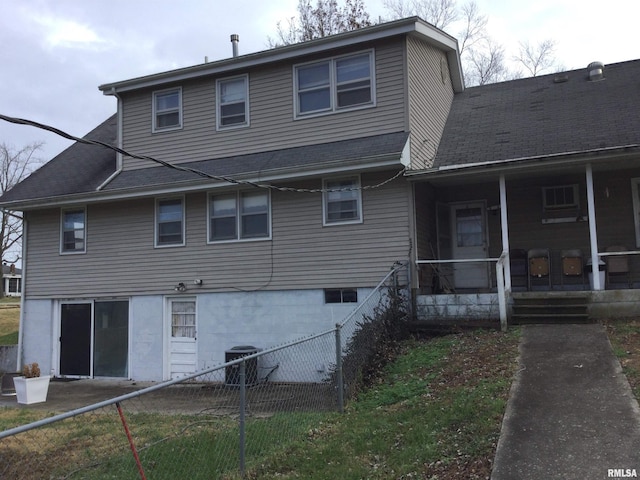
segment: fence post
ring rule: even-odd
[[[338,397],[338,408],[340,413],[344,413],[344,384],[343,380],[342,359],[341,332],[341,324],[336,324],[335,336],[336,340],[336,385]]]
[[[246,363],[243,359],[239,366],[240,403],[239,422],[239,446],[240,468],[241,477],[244,478],[245,474],[245,422],[246,400]]]

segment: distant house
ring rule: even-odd
[[[597,68],[465,89],[456,40],[416,17],[307,42],[100,86],[100,91],[117,99],[117,113],[85,136],[118,146],[128,154],[81,143],[73,145],[0,198],[0,206],[25,212],[25,280],[21,325],[23,361],[35,361],[58,376],[164,380],[224,361],[224,351],[237,344],[267,347],[329,328],[362,300],[397,261],[410,263],[418,313],[426,318],[432,311],[444,319],[456,304],[468,306],[483,294],[488,306],[476,314],[497,319],[496,304],[508,308],[514,293],[580,291],[598,294],[606,287],[634,287],[640,280],[634,251],[640,244],[638,88],[639,61]],[[598,262],[625,258],[629,273],[599,279]],[[564,250],[580,250],[580,275],[561,257]],[[548,251],[546,272],[538,259],[525,257],[536,250]],[[609,246],[626,246],[626,254],[606,252]],[[517,251],[524,251],[525,263],[515,263]]]
[[[14,264],[8,265],[3,264],[2,267],[3,279],[2,286],[3,295],[9,297],[20,297],[22,293],[22,270],[16,267]]]

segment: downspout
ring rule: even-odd
[[[123,148],[123,117],[122,100],[116,91],[114,86],[107,94],[115,96],[117,100],[117,140],[116,138],[117,147],[121,149]],[[110,182],[122,172],[123,166],[123,156],[119,151],[116,155],[116,171],[106,179],[103,183],[98,186],[96,190],[99,191],[103,190]]]
[[[595,212],[594,192],[593,185],[593,173],[591,164],[586,164],[586,180],[587,192],[588,214],[590,241],[592,269],[593,287],[594,291],[603,290],[603,286],[600,284],[599,265],[597,234]]]
[[[28,222],[27,222],[25,213],[23,211],[22,230],[22,267],[21,290],[20,305],[19,328],[18,337],[17,360],[17,371],[21,373],[23,362],[23,336],[25,312],[26,283],[27,275],[27,248]]]

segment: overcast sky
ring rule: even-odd
[[[206,55],[211,62],[231,56],[230,33],[240,34],[240,54],[266,50],[268,37],[275,35],[277,22],[295,16],[297,0],[111,0],[104,2],[89,0],[0,0],[0,113],[51,125],[77,136],[83,136],[116,111],[115,99],[100,92],[97,87],[102,84],[202,63]],[[557,61],[567,69],[584,68],[593,60],[612,63],[640,58],[640,42],[637,38],[640,3],[636,0],[516,0],[476,0],[481,12],[489,17],[488,34],[506,47],[508,56],[516,55],[519,40],[528,40],[533,43],[546,39],[555,40]],[[46,142],[39,156],[47,161],[69,146],[72,142],[32,127],[13,125],[0,120],[0,141],[18,148],[35,141]],[[389,16],[381,0],[365,0],[366,7],[373,18]]]

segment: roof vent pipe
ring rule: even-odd
[[[596,61],[589,64],[587,68],[589,80],[593,81],[602,80],[604,77],[604,65],[602,62]]]
[[[237,57],[238,55],[238,51],[239,35],[237,34],[231,34],[230,38],[232,45],[233,57]]]

